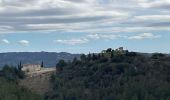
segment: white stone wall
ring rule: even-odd
[[[33,65],[27,64],[29,65],[23,65],[22,71],[26,72],[30,73],[28,72],[34,72],[42,70],[41,69],[41,65]]]

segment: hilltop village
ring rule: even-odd
[[[102,53],[106,53],[104,54],[108,53],[121,54],[125,54],[129,51],[128,50],[124,50],[124,48],[122,47],[120,47],[116,49],[115,50],[111,48],[109,48],[106,50],[102,50],[101,54]]]

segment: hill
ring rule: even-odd
[[[0,53],[0,65],[1,67],[5,65],[6,64],[10,65],[17,66],[20,61],[22,61],[23,64],[31,63],[32,64],[41,64],[42,60],[44,62],[44,66],[49,67],[55,67],[56,63],[61,59],[67,60],[65,61],[71,60],[75,57],[79,57],[81,55],[77,54],[72,54],[63,52],[59,53],[53,52],[11,52],[9,53]]]
[[[41,95],[45,95],[43,94],[52,90],[52,85],[50,81],[52,75],[55,74],[56,70],[55,68],[47,70],[46,70],[30,74],[31,75],[26,75],[28,76],[23,79],[19,81],[19,85],[22,86],[23,86],[33,91],[34,92],[35,92]]]
[[[96,54],[82,55],[80,60],[74,59],[73,62],[67,63],[61,60],[58,64],[58,71],[56,75],[54,76],[52,81],[53,85],[53,91],[45,95],[45,100],[170,100],[170,57],[160,53],[154,54],[150,56],[145,56],[141,54],[133,52],[113,50],[109,49],[109,50],[103,53]]]

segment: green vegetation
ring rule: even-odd
[[[38,95],[25,88],[18,85],[18,81],[19,79],[23,79],[24,78],[24,74],[21,70],[14,67],[11,67],[7,65],[1,70],[3,71],[0,71],[0,100],[41,100],[41,97]]]
[[[31,92],[31,91],[27,89],[17,85],[18,84],[11,81],[9,81],[4,78],[0,78],[0,100],[41,100],[40,96],[36,94]]]
[[[109,49],[102,51],[102,53],[95,54],[81,55],[80,59],[74,58],[72,62],[65,62],[64,60],[60,60],[58,64],[56,64],[57,72],[51,76],[51,81],[53,89],[51,92],[45,93],[44,100],[170,100],[170,57],[160,53],[154,53],[151,57],[147,56],[134,52],[129,52],[120,48],[115,50]],[[41,96],[36,94],[29,90],[23,87],[18,85],[19,81],[20,80],[25,78],[25,76],[21,69],[22,65],[20,61],[17,68],[6,65],[0,72],[0,100],[42,100]],[[43,60],[40,67],[44,67]]]
[[[67,63],[62,60],[57,65],[57,69],[61,69],[56,73],[57,74],[52,76],[51,82],[53,83],[53,91],[46,94],[45,100],[170,100],[170,58],[164,55],[156,54],[151,57],[147,57],[134,52],[122,51],[109,49],[99,54],[94,54],[82,55],[80,60],[75,59],[71,62]]]
[[[18,67],[18,69],[15,67],[11,67],[7,65],[5,65],[2,70],[3,76],[4,77],[8,80],[13,81],[17,81],[19,79],[23,79],[25,77],[24,72],[21,71],[21,67]]]
[[[165,55],[161,53],[156,53],[152,55],[153,60],[154,59],[158,59],[165,58]]]

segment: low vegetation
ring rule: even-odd
[[[5,65],[2,70],[1,73],[2,75],[0,76],[2,76],[6,79],[12,81],[17,81],[19,79],[23,79],[25,77],[24,72],[22,72],[20,67],[17,68],[12,66]]]
[[[20,70],[14,67],[11,67],[7,65],[1,70],[3,71],[0,71],[0,100],[41,100],[41,97],[40,96],[25,88],[18,85],[18,81],[19,79],[23,79],[24,77],[24,73]]]

